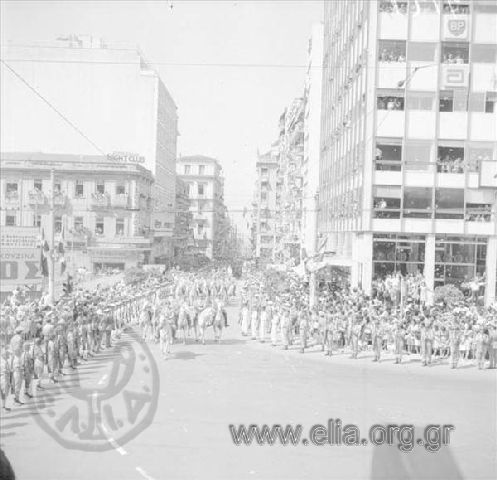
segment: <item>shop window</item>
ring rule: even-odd
[[[41,179],[35,179],[33,183],[33,185],[35,192],[42,192],[43,188],[43,183]]]
[[[431,188],[419,187],[405,187],[404,191],[403,208],[403,216],[409,218],[432,218],[432,200],[433,192]]]
[[[5,220],[5,225],[8,226],[16,226],[16,214],[14,213],[6,213]]]
[[[440,219],[464,219],[464,189],[438,188],[435,192],[435,218]]]
[[[401,171],[402,151],[401,139],[377,139],[375,158],[376,170]]]
[[[104,234],[104,221],[103,217],[97,217],[96,219],[95,230],[95,234],[98,236],[100,236]]]
[[[406,41],[384,40],[379,40],[379,44],[378,49],[379,52],[378,59],[381,62],[401,62],[401,63],[406,61]]]
[[[406,143],[405,154],[405,164],[407,170],[429,170],[431,167],[431,155],[433,144],[431,141],[409,141]]]
[[[84,185],[83,181],[78,180],[76,181],[75,190],[75,196],[78,198],[82,198],[84,195]]]
[[[408,60],[416,62],[433,62],[436,60],[437,48],[437,44],[433,43],[423,42],[410,42],[408,45]]]
[[[116,235],[119,236],[123,236],[124,234],[124,219],[122,218],[117,218],[116,221]]]
[[[485,44],[473,44],[471,53],[472,57],[472,63],[497,63],[497,45]]]
[[[441,59],[442,63],[449,64],[469,64],[469,43],[442,42],[442,52]]]
[[[437,171],[441,173],[463,173],[465,165],[464,147],[460,147],[438,146],[437,167]]]
[[[394,186],[375,186],[373,193],[374,214],[375,218],[400,218],[401,204],[401,188]]]
[[[62,217],[60,216],[56,216],[54,220],[54,227],[55,233],[61,233],[62,231]]]

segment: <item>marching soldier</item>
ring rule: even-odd
[[[453,318],[453,319],[449,326],[449,334],[450,356],[450,360],[451,368],[453,369],[457,368],[460,352],[459,353],[460,346],[461,328],[460,330],[459,322],[457,318]]]
[[[332,314],[328,312],[325,315],[324,312],[320,312],[320,316],[324,319],[324,340],[325,356],[332,356],[334,329],[334,324],[333,326],[334,319]]]
[[[7,407],[7,402],[11,389],[11,371],[9,353],[9,349],[6,345],[2,345],[0,349],[0,396],[3,410],[6,412],[10,411],[10,407]]]
[[[299,326],[300,348],[300,353],[304,353],[305,349],[307,346],[307,338],[309,327],[309,325],[307,315],[305,311],[301,311],[300,313],[299,311]]]
[[[427,318],[424,322],[424,324],[421,330],[421,351],[423,360],[422,361],[423,366],[431,365],[433,348],[434,334],[433,328],[431,322],[431,320]]]
[[[24,345],[24,351],[21,356],[21,360],[23,369],[24,383],[25,387],[24,394],[29,398],[33,398],[32,390],[32,386],[34,373],[34,365],[33,350],[34,344],[32,345],[27,342]]]
[[[402,361],[402,356],[405,346],[406,329],[402,322],[398,319],[395,323],[395,328],[394,332],[395,338],[395,363],[399,365]]]
[[[481,371],[484,367],[486,355],[488,351],[489,341],[489,334],[488,329],[482,329],[479,325],[475,325],[474,328],[476,331],[475,341],[476,345],[476,358],[478,367]]]
[[[382,349],[384,332],[384,328],[379,317],[374,320],[372,331],[372,341],[373,345],[374,357],[373,362],[380,362]]]
[[[290,343],[289,334],[291,326],[290,323],[290,317],[288,308],[284,308],[281,319],[281,332],[283,349],[287,351]]]
[[[43,374],[44,370],[45,360],[45,355],[42,348],[42,343],[41,338],[35,338],[32,353],[33,358],[34,362],[33,364],[34,370],[34,377],[36,381],[36,390],[42,390],[43,388],[41,384]]]
[[[352,324],[351,338],[352,352],[351,359],[358,359],[359,345],[359,339],[361,335],[363,327],[362,321],[360,315],[356,314],[353,325]]]

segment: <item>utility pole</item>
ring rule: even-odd
[[[49,225],[49,239],[50,243],[49,258],[49,281],[48,285],[49,301],[52,306],[55,302],[55,170],[51,168],[51,191],[50,202]]]

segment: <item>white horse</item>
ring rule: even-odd
[[[202,344],[205,344],[205,331],[208,327],[213,326],[216,311],[213,307],[209,306],[203,310],[198,314],[198,326],[200,333]]]

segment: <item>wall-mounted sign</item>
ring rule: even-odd
[[[454,14],[446,14],[443,18],[443,30],[444,40],[467,40],[469,37],[469,26],[470,24],[468,15]]]
[[[443,88],[467,87],[469,82],[469,65],[463,64],[446,64],[442,66],[442,77],[441,82]]]
[[[491,160],[489,161],[481,161],[480,166],[479,184],[480,188],[497,188],[497,160]]]
[[[145,163],[145,158],[136,153],[130,152],[125,152],[117,151],[107,155],[107,159],[110,161],[122,163],[130,163],[141,164]]]

